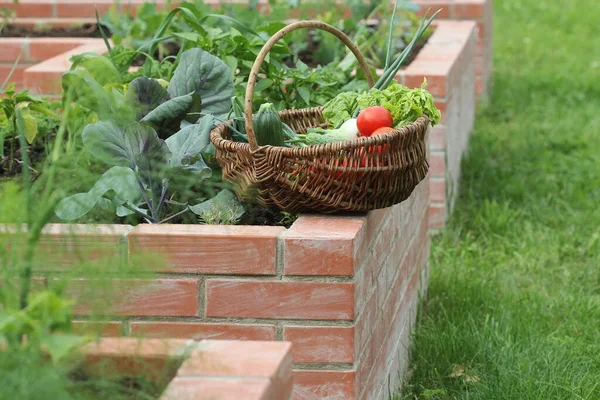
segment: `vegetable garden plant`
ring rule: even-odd
[[[290,223],[294,216],[262,210],[251,204],[241,204],[220,176],[220,169],[214,158],[215,150],[209,140],[209,132],[216,123],[231,120],[235,140],[246,141],[240,95],[245,88],[247,73],[257,52],[271,33],[285,25],[262,16],[249,25],[226,14],[213,14],[200,3],[184,3],[158,20],[147,10],[141,13],[142,19],[152,19],[152,37],[143,29],[128,41],[117,36],[116,45],[108,45],[106,56],[88,53],[75,56],[71,70],[63,76],[64,93],[61,110],[66,116],[67,149],[69,153],[87,153],[67,169],[71,175],[83,168],[98,175],[94,183],[74,185],[81,192],[68,195],[58,203],[55,211],[60,220],[116,221],[159,223],[169,222],[192,223]],[[261,71],[264,76],[259,82],[257,104],[262,104],[254,123],[268,128],[259,130],[268,134],[258,143],[294,147],[356,138],[407,124],[424,114],[435,124],[440,118],[432,98],[424,88],[409,89],[392,81],[394,73],[407,58],[412,48],[429,30],[423,28],[412,33],[412,40],[398,57],[397,42],[391,39],[397,31],[396,5],[390,24],[380,23],[388,29],[387,52],[384,76],[372,90],[366,92],[366,83],[359,73],[350,78],[357,67],[346,52],[337,51],[336,62],[312,69],[298,58],[298,38],[276,45]],[[284,108],[323,105],[330,126],[299,135],[278,119],[276,111]],[[356,4],[353,10],[358,17],[372,17],[381,13],[382,3],[364,10]],[[156,50],[169,41],[177,41],[178,54],[166,57]],[[369,26],[366,22],[353,21],[349,29],[359,38]],[[102,20],[104,28],[119,31],[110,15]],[[130,66],[141,57],[143,61],[138,71],[130,72]],[[370,119],[374,112],[384,110],[383,121]],[[361,128],[368,119],[372,129]],[[278,16],[283,17],[282,9],[275,6]],[[398,61],[391,65],[392,56]]]

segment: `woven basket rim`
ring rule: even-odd
[[[240,150],[250,153],[254,153],[275,150],[287,156],[305,156],[309,153],[319,154],[325,152],[337,151],[360,148],[362,147],[383,145],[387,143],[395,136],[402,136],[410,134],[411,129],[418,130],[424,126],[426,130],[431,122],[426,115],[422,115],[416,120],[409,124],[385,133],[374,136],[364,137],[358,137],[357,139],[299,147],[289,147],[265,145],[266,146],[259,146],[256,150],[252,150],[249,143],[232,141],[223,137],[219,131],[230,128],[226,125],[231,125],[233,121],[229,120],[218,124],[211,131],[211,138],[214,134],[222,146],[230,141]],[[324,107],[314,107],[301,110],[311,113],[320,113]],[[285,110],[277,112],[280,116],[284,116],[287,111],[300,111],[299,110]]]

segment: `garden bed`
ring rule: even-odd
[[[69,294],[77,301],[75,312],[79,317],[78,329],[83,332],[96,327],[99,310],[109,322],[100,329],[107,335],[138,335],[160,338],[271,340],[284,340],[293,342],[295,399],[321,398],[364,399],[385,395],[399,385],[409,357],[409,338],[413,325],[419,293],[427,287],[429,244],[427,221],[429,184],[426,178],[407,201],[393,207],[355,216],[302,215],[288,230],[282,227],[176,225],[49,225],[44,232],[35,267],[47,285],[56,285],[56,276],[78,276],[76,265],[94,260],[101,263],[105,272],[116,271],[128,260],[143,258],[150,261],[136,277],[112,279],[107,292],[95,292],[87,279],[73,278],[68,287]],[[102,311],[96,308],[101,298]]]
[[[430,226],[437,228],[443,226],[452,209],[458,190],[460,171],[460,161],[468,145],[468,139],[474,123],[476,76],[476,26],[474,22],[464,21],[438,21],[435,26],[435,30],[427,43],[416,56],[412,63],[398,73],[397,80],[409,87],[416,87],[421,85],[425,77],[428,81],[427,89],[436,97],[436,105],[442,112],[442,123],[434,128],[430,137],[431,156],[430,161],[431,187],[431,199]],[[34,92],[47,94],[60,93],[61,87],[61,75],[70,68],[69,57],[88,51],[101,53],[106,51],[106,47],[101,39],[91,39],[82,45],[29,68],[24,73],[25,85]]]

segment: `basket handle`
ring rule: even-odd
[[[252,67],[249,78],[245,95],[245,126],[251,150],[256,150],[258,147],[253,127],[252,116],[253,97],[259,71],[262,64],[266,56],[272,48],[282,37],[291,32],[301,28],[313,28],[323,30],[331,33],[341,40],[351,51],[357,59],[361,68],[365,73],[369,86],[372,87],[374,83],[366,60],[358,48],[346,34],[333,26],[323,22],[314,20],[309,20],[305,21],[297,21],[283,28],[273,35],[265,44],[259,53]]]

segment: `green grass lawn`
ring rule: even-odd
[[[399,399],[600,399],[600,0],[494,0],[494,88],[488,104],[479,111],[468,154],[463,164],[461,197],[449,226],[434,242],[431,262],[432,274],[427,301],[423,302],[414,344],[412,376]]]

